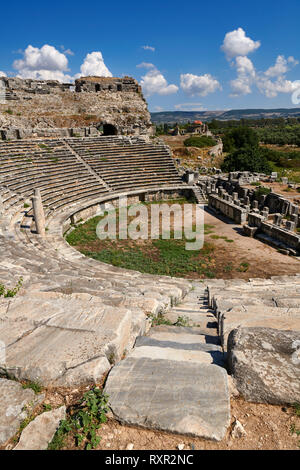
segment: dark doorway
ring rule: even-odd
[[[96,84],[95,87],[95,91],[98,92],[99,92],[101,88],[100,89],[100,84]]]
[[[117,131],[116,127],[110,124],[104,124],[103,127],[103,135],[106,136],[113,135],[117,135]]]

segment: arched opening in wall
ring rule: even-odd
[[[117,128],[111,124],[104,124],[103,127],[103,134],[104,136],[117,135]]]

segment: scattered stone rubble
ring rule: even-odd
[[[237,224],[242,224],[245,235],[253,237],[254,236],[280,249],[283,253],[298,256],[300,253],[300,236],[296,229],[300,227],[299,206],[282,196],[271,191],[267,194],[263,194],[258,197],[256,195],[257,186],[250,189],[244,185],[264,180],[265,175],[259,174],[252,174],[248,172],[237,172],[231,173],[227,176],[223,175],[218,175],[211,177],[206,177],[199,179],[198,173],[190,172],[188,180],[191,183],[197,181],[197,185],[208,200],[209,207],[231,219]]]

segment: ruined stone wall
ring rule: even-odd
[[[0,130],[12,132],[12,138],[18,138],[18,134],[24,136],[32,137],[35,133],[44,129],[100,127],[102,125],[109,124],[115,127],[117,135],[151,135],[152,127],[150,115],[139,85],[134,79],[127,77],[120,79],[111,78],[107,79],[98,78],[98,82],[101,81],[103,86],[99,91],[85,89],[88,83],[95,85],[95,82],[89,79],[94,77],[89,77],[77,82],[78,91],[76,93],[74,84],[63,84],[53,81],[24,80],[17,78],[0,78],[1,82],[5,87],[5,96],[0,102]]]

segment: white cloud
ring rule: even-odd
[[[180,79],[180,85],[183,91],[189,95],[193,96],[194,95],[206,96],[210,93],[212,93],[219,89],[222,90],[220,83],[214,78],[209,74],[207,74],[200,76],[195,75],[187,73],[185,74],[181,74]]]
[[[251,77],[255,77],[255,69],[253,64],[251,60],[247,57],[242,56],[241,56],[236,57],[235,67],[236,65],[238,75],[247,75]]]
[[[238,96],[250,94],[252,92],[251,87],[251,83],[248,77],[237,77],[237,78],[231,81],[230,83],[232,91],[231,95],[229,96],[234,97],[238,97]]]
[[[155,68],[151,68],[141,79],[141,85],[146,96],[150,96],[154,94],[167,95],[177,93],[178,89],[177,85],[172,84],[168,84],[167,81],[161,72]]]
[[[155,51],[155,47],[147,45],[141,47],[145,50],[148,50],[154,52]]]
[[[280,76],[274,82],[268,78],[264,77],[260,75],[257,81],[257,86],[260,91],[264,95],[269,98],[274,98],[280,93],[292,93],[299,88],[299,81],[292,81],[288,80],[284,77]]]
[[[112,74],[106,66],[103,59],[102,53],[99,51],[93,51],[95,52],[88,53],[85,58],[83,63],[80,68],[81,73],[76,75],[76,78],[83,76],[95,76],[108,77],[112,77]]]
[[[135,66],[138,68],[147,68],[145,69],[155,68],[154,64],[145,62],[143,62]]]
[[[249,58],[241,56],[236,58],[233,65],[236,67],[238,77],[230,82],[232,90],[231,97],[236,97],[249,94],[252,92],[251,86],[255,84],[259,91],[267,97],[272,98],[276,97],[279,93],[293,93],[298,87],[298,83],[286,79],[285,75],[291,66],[297,65],[298,61],[291,56],[287,60],[283,55],[278,56],[274,66],[271,67],[264,72],[257,72],[253,64]],[[271,79],[275,77],[275,81]]]
[[[54,47],[46,44],[40,48],[37,48],[30,45],[27,47],[23,53],[23,58],[13,62],[13,66],[18,72],[18,76],[21,78],[28,78],[46,80],[70,81],[72,77],[65,73],[68,69],[68,58]]]
[[[163,107],[159,106],[155,106],[154,108],[156,112],[161,112],[165,109]]]
[[[256,77],[256,73],[255,68],[252,62],[248,57],[242,56],[238,56],[235,61],[232,65],[236,67],[237,73],[237,79],[231,80],[230,85],[232,90],[231,97],[237,97],[242,95],[246,95],[251,93],[251,86],[254,82]]]
[[[6,77],[7,76],[5,72],[0,71],[0,77]]]
[[[202,103],[182,103],[174,105],[174,108],[178,110],[182,110],[190,111],[188,110],[197,111],[204,111],[206,108],[203,107]]]
[[[260,41],[255,41],[248,37],[247,38],[245,31],[241,28],[237,28],[239,29],[226,33],[221,49],[225,52],[227,58],[231,59],[238,56],[245,56],[259,48],[261,44]]]
[[[268,77],[277,77],[283,75],[289,71],[291,67],[296,66],[299,62],[296,60],[291,55],[287,60],[283,55],[279,55],[276,60],[275,65],[269,68],[264,74]]]

